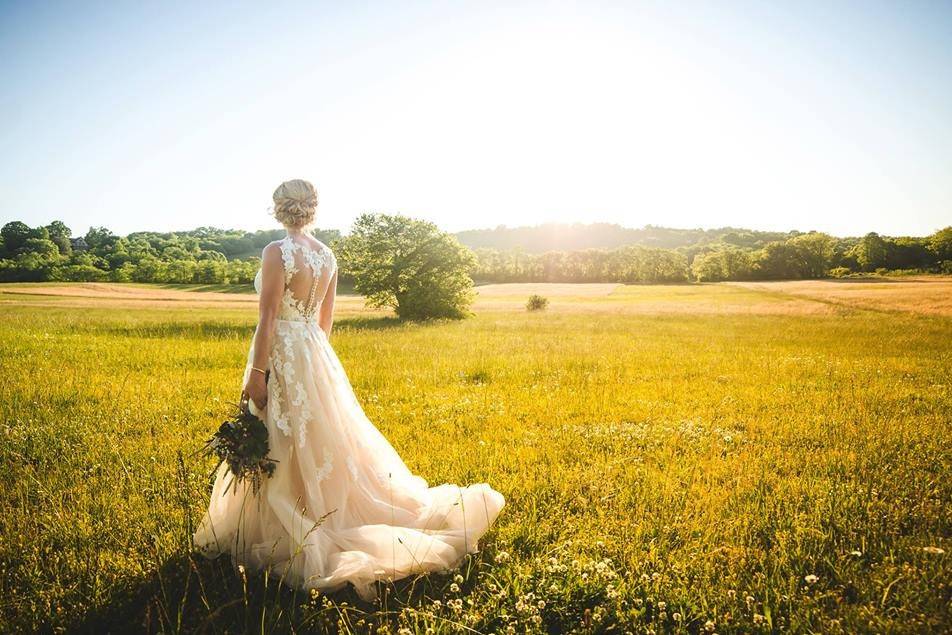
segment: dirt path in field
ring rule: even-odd
[[[915,313],[926,315],[952,316],[952,277],[944,276],[920,276],[922,277],[764,282],[737,282],[724,284],[757,291],[811,301],[835,307],[862,310]]]

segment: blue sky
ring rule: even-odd
[[[96,224],[118,231],[185,229],[203,225],[252,229],[271,227],[270,192],[284,178],[310,178],[322,193],[318,226],[344,229],[363,211],[401,212],[434,221],[447,230],[547,222],[604,221],[636,226],[794,228],[852,235],[873,231],[895,235],[922,235],[952,223],[952,2],[481,2],[281,3],[0,3],[0,220],[44,224],[62,218],[77,234]]]

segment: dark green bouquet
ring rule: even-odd
[[[209,439],[204,448],[206,455],[213,455],[220,458],[214,472],[225,462],[234,477],[225,491],[231,490],[237,491],[238,484],[246,480],[251,482],[253,494],[257,494],[265,477],[271,477],[276,467],[276,461],[267,457],[270,450],[267,427],[259,418],[250,412],[247,395],[243,392],[238,411],[232,418],[223,422],[213,436]]]

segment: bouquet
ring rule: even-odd
[[[259,418],[250,412],[247,394],[243,392],[237,413],[230,419],[223,422],[217,431],[207,442],[204,448],[206,455],[218,456],[219,460],[213,473],[225,462],[234,477],[225,491],[232,489],[236,492],[239,483],[249,479],[254,495],[258,493],[264,478],[272,476],[276,466],[276,461],[268,458],[269,444],[267,427]]]

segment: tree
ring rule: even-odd
[[[789,239],[788,243],[796,248],[799,258],[799,277],[808,278],[820,278],[825,276],[831,265],[835,240],[827,234],[816,232],[812,232]]]
[[[929,248],[935,255],[938,262],[947,261],[952,261],[952,225],[937,231],[928,238]]]
[[[91,251],[99,256],[103,256],[110,252],[118,239],[107,227],[91,227],[84,238]]]
[[[344,269],[353,275],[356,290],[367,298],[371,306],[392,306],[400,318],[419,319],[445,317],[458,319],[466,316],[474,295],[470,275],[477,265],[471,250],[462,246],[454,236],[441,231],[432,223],[414,219],[401,215],[363,214],[354,223],[351,234],[339,242],[338,255]]]
[[[61,221],[55,220],[45,227],[49,234],[49,239],[56,244],[61,255],[68,255],[72,253],[71,236],[71,229]]]
[[[856,246],[854,246],[850,253],[855,258],[858,265],[865,271],[874,271],[887,266],[888,248],[887,241],[873,231],[864,236]]]
[[[11,256],[17,254],[24,245],[27,239],[33,237],[33,233],[30,227],[21,221],[12,221],[4,225],[0,230],[0,235],[3,239],[5,248]]]
[[[691,266],[692,273],[699,282],[711,281],[734,280],[743,280],[749,278],[753,267],[752,259],[749,252],[732,246],[727,246],[696,256]]]
[[[757,254],[755,262],[755,273],[757,277],[769,279],[798,279],[801,275],[801,259],[797,248],[788,242],[769,242]]]

